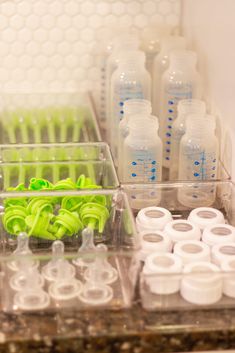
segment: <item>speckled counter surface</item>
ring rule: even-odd
[[[115,312],[103,311],[76,313],[66,312],[54,315],[35,314],[31,315],[14,315],[0,314],[0,353],[37,353],[70,353],[99,352],[116,353],[120,352],[147,353],[191,351],[216,350],[222,350],[235,348],[235,310],[198,311],[163,313],[149,313],[137,306],[131,310]]]

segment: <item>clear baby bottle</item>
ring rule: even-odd
[[[123,52],[120,58],[118,67],[113,74],[111,80],[110,100],[111,104],[111,122],[110,126],[111,140],[110,144],[115,162],[117,163],[118,141],[117,137],[118,133],[118,127],[120,122],[123,118],[124,112],[123,108],[125,100],[132,99],[145,99],[150,100],[151,90],[151,78],[145,67],[145,56],[144,52],[135,50],[136,51],[127,51]]]
[[[121,34],[115,38],[112,52],[109,56],[106,63],[105,87],[104,89],[105,91],[106,118],[107,122],[106,131],[107,138],[110,142],[110,128],[111,126],[109,125],[110,121],[109,119],[111,106],[110,108],[110,105],[111,101],[110,100],[110,90],[111,78],[113,73],[118,66],[119,60],[119,56],[122,55],[122,52],[132,50],[138,50],[139,45],[139,41],[138,36],[132,33],[124,33],[126,34]]]
[[[189,181],[199,182],[199,184],[191,185],[186,185],[180,188],[178,194],[178,200],[184,205],[189,207],[210,206],[213,202],[215,198],[215,187],[213,183],[200,183],[200,181],[207,180],[213,181],[217,178],[218,158],[219,151],[218,142],[215,132],[216,125],[214,117],[206,114],[205,117],[196,114],[188,115],[186,122],[186,131],[181,140],[179,154],[179,179]]]
[[[201,79],[196,69],[197,56],[195,52],[186,50],[179,51],[174,51],[170,53],[170,65],[167,71],[163,74],[161,84],[161,96],[160,119],[160,137],[162,138],[163,146],[163,166],[169,169],[170,163],[170,157],[172,138],[172,126],[177,114],[177,106],[179,101],[183,99],[201,98]]]
[[[152,81],[152,92],[153,112],[155,116],[159,117],[160,109],[160,103],[161,79],[164,72],[169,66],[169,55],[172,50],[181,49],[186,49],[186,41],[184,37],[178,36],[167,36],[162,39],[161,45],[161,49],[158,55],[156,55],[153,62]]]
[[[138,114],[142,114],[147,117],[151,114],[152,110],[151,102],[147,100],[143,99],[131,99],[124,102],[123,111],[124,111],[123,118],[120,122],[118,128],[118,171],[119,179],[122,180],[123,178],[122,172],[123,162],[123,149],[124,141],[128,134],[129,129],[128,126],[128,122],[130,118],[134,115]]]
[[[152,116],[136,115],[129,120],[129,134],[124,141],[123,156],[123,176],[124,182],[130,182],[134,183],[138,182],[147,183],[161,181],[162,163],[162,143],[158,135],[158,128],[159,126],[157,118]]]
[[[179,153],[179,149],[180,141],[185,132],[186,126],[185,128],[185,123],[188,115],[193,114],[197,114],[202,117],[206,115],[206,106],[204,101],[196,99],[184,99],[179,102],[177,108],[178,115],[172,126],[172,139],[170,157],[171,162],[170,165],[169,180],[178,180]]]

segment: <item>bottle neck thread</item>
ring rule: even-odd
[[[214,134],[215,134],[215,130],[216,126],[214,117],[209,115],[205,115],[205,117],[201,116],[197,114],[190,114],[187,119],[186,122],[186,133],[196,138],[205,138],[206,136],[210,136]]]
[[[124,109],[124,115],[127,116],[133,115],[140,114],[150,115],[152,111],[151,102],[147,100],[141,99],[131,99],[124,102],[124,106],[123,111]]]
[[[187,69],[194,69],[196,66],[197,60],[197,56],[195,52],[186,50],[178,50],[176,51],[172,51],[170,54],[170,69],[179,69],[184,71]]]
[[[204,101],[196,99],[187,99],[179,101],[177,109],[178,113],[178,116],[183,116],[191,114],[195,114],[204,115],[206,114],[206,106]]]

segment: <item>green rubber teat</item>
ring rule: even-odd
[[[103,232],[105,225],[106,222],[109,217],[109,212],[106,207],[100,204],[92,203],[91,202],[85,204],[80,208],[79,213],[81,220],[84,225],[93,229],[97,229],[101,234]]]
[[[37,178],[32,178],[30,179],[29,190],[34,190],[36,191],[44,189],[53,189],[53,184],[46,180],[47,179]]]
[[[84,227],[77,213],[75,212],[71,212],[65,209],[60,208],[62,209],[59,210],[59,215],[57,216],[55,221],[54,223],[57,227],[58,225],[58,230],[56,234],[57,239],[61,239],[64,235],[71,236],[75,234]]]
[[[8,233],[15,235],[17,235],[22,232],[26,231],[26,224],[25,219],[27,215],[27,212],[25,208],[19,205],[8,206],[3,216],[3,224]]]

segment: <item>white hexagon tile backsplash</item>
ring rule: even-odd
[[[0,0],[0,91],[21,90],[41,91],[45,90],[52,91],[97,89],[100,76],[97,57],[100,51],[100,42],[103,34],[108,27],[110,32],[114,27],[130,26],[140,31],[147,26],[163,23],[167,23],[173,26],[178,26],[180,14],[180,0],[41,0]]]

